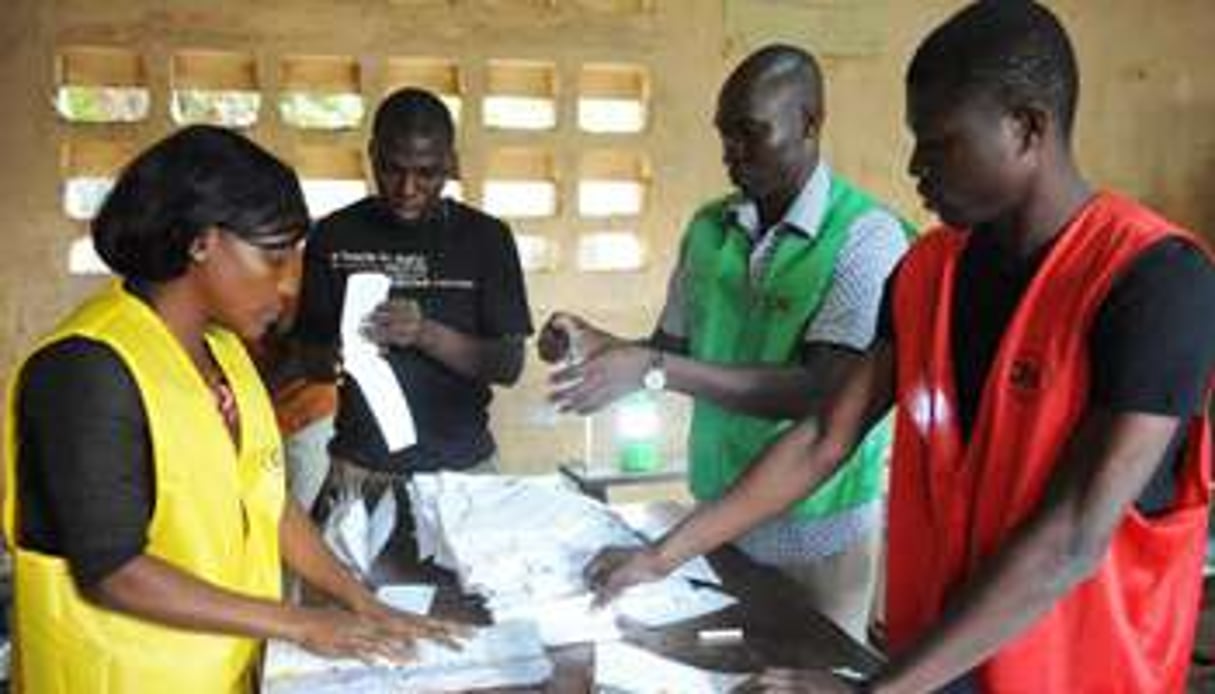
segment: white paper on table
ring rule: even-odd
[[[429,613],[436,591],[436,587],[428,584],[394,584],[382,586],[375,592],[380,601],[398,610],[415,614],[424,615]]]
[[[407,399],[390,366],[380,353],[380,348],[362,335],[362,328],[369,315],[388,298],[391,282],[390,278],[380,273],[361,272],[350,275],[347,280],[341,323],[343,370],[356,382],[383,435],[389,452],[397,452],[417,442],[416,428]]]
[[[397,515],[397,504],[395,490],[391,486],[383,491],[368,520],[365,549],[366,553],[366,563],[368,570],[387,545],[396,527]]]
[[[675,570],[672,575],[677,576],[690,581],[697,581],[719,586],[722,585],[722,581],[704,556],[698,556],[689,560]]]
[[[679,523],[680,519],[657,514],[652,514],[639,517],[631,527],[651,542],[656,542],[671,529]]]
[[[568,489],[557,476],[518,478],[445,473],[415,475],[408,486],[420,554],[456,573],[464,592],[479,594],[495,619],[534,619],[539,623],[543,641],[550,646],[619,638],[616,616],[624,616],[645,626],[662,626],[706,615],[733,604],[735,599],[712,590],[698,590],[688,579],[716,582],[717,578],[702,557],[690,562],[668,580],[635,588],[615,603],[601,610],[589,610],[591,599],[583,574],[586,564],[603,547],[612,545],[639,546],[642,541],[622,519],[601,503]]]
[[[540,683],[552,676],[552,665],[544,650],[534,623],[515,621],[476,629],[472,637],[464,642],[462,650],[456,651],[427,640],[419,640],[416,645],[416,659],[404,664],[370,664],[354,659],[331,659],[315,655],[291,643],[275,640],[268,642],[263,670],[264,690],[267,694],[285,694],[331,692],[347,694],[365,691],[462,691],[481,688],[526,686]]]
[[[698,588],[677,577],[670,577],[659,582],[634,586],[626,590],[614,601],[613,606],[618,614],[650,628],[662,627],[713,613],[737,603],[736,599],[719,591],[708,588]]]
[[[451,473],[415,475],[409,487],[421,556],[434,556],[438,565],[459,572],[464,589],[474,590],[482,583],[553,595],[569,595],[583,587],[580,572],[595,550],[604,545],[636,542],[627,527],[600,505],[565,488],[555,476],[519,478]],[[547,589],[531,583],[531,579],[547,584]]]
[[[617,616],[615,610],[609,608],[597,609],[591,607],[593,596],[586,594],[567,598],[548,601],[541,604],[522,605],[495,612],[495,619],[530,621],[537,625],[542,643],[548,647],[558,647],[578,643],[599,642],[619,639],[622,635],[616,623]]]
[[[370,515],[366,511],[365,502],[362,498],[354,495],[344,497],[339,500],[326,520],[322,533],[326,542],[342,561],[365,575],[389,541],[396,524],[396,500],[392,489],[384,491]]]
[[[615,692],[626,692],[630,694],[715,694],[729,692],[747,679],[750,675],[718,672],[701,669],[669,659],[633,645],[621,642],[597,643],[595,649],[595,686]]]
[[[435,556],[439,540],[438,518],[433,489],[437,482],[437,477],[433,475],[414,475],[405,486],[410,500],[410,509],[414,520],[415,538],[419,559],[424,561]]]
[[[340,500],[327,518],[323,530],[323,536],[327,544],[344,563],[365,573],[366,569],[366,539],[368,519],[365,508],[361,500],[354,498]]]
[[[261,690],[263,694],[386,694],[391,692],[405,694],[461,693],[471,691],[507,689],[512,690],[521,688],[531,691],[550,679],[553,673],[553,664],[546,658],[521,658],[488,665],[479,665],[453,669],[440,668],[415,672],[404,672],[383,668],[368,668],[332,671],[303,677],[282,678],[267,680]]]

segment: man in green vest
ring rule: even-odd
[[[772,44],[750,55],[731,74],[719,94],[715,118],[728,174],[737,191],[700,207],[688,225],[659,325],[650,340],[633,342],[609,334],[572,315],[558,312],[541,335],[541,356],[553,361],[573,344],[572,364],[554,374],[553,400],[564,410],[588,414],[639,388],[680,392],[695,399],[688,454],[691,492],[701,503],[720,498],[756,456],[833,388],[871,342],[884,281],[906,247],[906,231],[899,219],[831,170],[819,154],[818,141],[824,115],[821,74],[813,57],[799,48]],[[822,490],[790,507],[786,514],[736,541],[754,560],[779,567],[803,586],[814,605],[852,635],[864,640],[874,586],[882,519],[881,482],[890,432],[881,426],[848,465]],[[638,574],[635,581],[658,577]]]

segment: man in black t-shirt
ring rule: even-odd
[[[1115,280],[1087,334],[1092,363],[1090,403],[1117,412],[1145,412],[1183,420],[1201,415],[1207,383],[1205,376],[1215,361],[1215,322],[1193,320],[1215,303],[1215,269],[1199,247],[1175,238],[1167,238],[1149,247]],[[1027,289],[1057,240],[1057,236],[1023,259],[1004,252],[995,234],[976,233],[959,260],[955,283],[967,291],[959,291],[951,311],[951,339],[958,404],[957,417],[963,440],[969,440],[978,417],[983,389],[1003,337]],[[1177,494],[1187,432],[1184,427],[1176,431],[1152,477],[1136,499],[1136,508],[1148,517],[1159,516],[1171,510]],[[875,340],[895,345],[896,337],[892,303],[900,265],[886,281]]]
[[[456,173],[453,121],[443,104],[431,93],[407,88],[391,94],[376,111],[369,151],[379,192],[321,220],[308,240],[295,335],[314,377],[333,372],[339,351],[341,314],[347,278],[357,272],[381,273],[391,278],[391,296],[372,313],[363,333],[381,348],[410,405],[418,436],[417,444],[392,453],[355,381],[341,380],[334,436],[329,448],[334,461],[326,491],[358,485],[366,494],[369,479],[380,489],[417,471],[492,469],[497,447],[487,425],[492,384],[514,384],[522,370],[525,340],[532,330],[521,267],[510,230],[501,221],[441,195],[444,183]]]

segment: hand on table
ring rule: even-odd
[[[313,652],[328,657],[352,657],[367,661],[386,659],[393,662],[406,662],[414,657],[416,640],[428,639],[452,649],[461,649],[460,639],[467,635],[467,628],[456,624],[399,611],[387,606],[380,605],[355,612],[338,609],[323,609],[303,608],[300,613],[300,623],[293,641]]]
[[[599,552],[586,566],[583,573],[588,584],[595,594],[594,605],[599,606],[607,604],[627,588],[638,584],[660,580],[668,575],[671,571],[653,549],[648,547],[609,547]]]

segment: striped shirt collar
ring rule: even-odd
[[[780,221],[770,229],[761,229],[758,206],[753,200],[741,197],[726,207],[726,219],[742,228],[754,241],[764,237],[770,232],[779,229],[785,229],[799,233],[811,239],[816,237],[826,212],[830,183],[830,169],[826,161],[820,158],[819,163]]]

